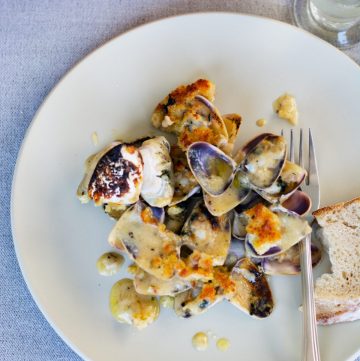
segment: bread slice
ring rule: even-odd
[[[316,280],[315,287],[315,299],[317,318],[318,323],[324,325],[355,320],[360,318],[360,197],[346,202],[340,203],[317,210],[313,214],[319,226],[317,233],[321,239],[329,255],[332,269],[330,274],[324,274]]]

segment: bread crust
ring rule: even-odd
[[[321,217],[338,210],[340,210],[354,203],[360,203],[360,197],[356,197],[348,201],[336,203],[336,204],[328,206],[326,206],[317,210],[312,213],[314,217]]]

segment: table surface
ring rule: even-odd
[[[286,22],[291,22],[291,0],[204,0],[200,1],[182,0],[101,0],[24,1],[0,0],[0,170],[0,356],[0,360],[76,360],[80,359],[57,335],[47,322],[32,299],[21,274],[15,254],[10,227],[10,204],[11,182],[18,151],[26,130],[38,108],[52,88],[68,70],[88,53],[110,39],[133,27],[164,17],[199,11],[229,11],[253,14],[274,18]],[[345,52],[360,64],[360,45]]]

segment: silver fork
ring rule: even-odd
[[[316,319],[312,265],[311,254],[311,234],[302,240],[300,244],[300,254],[303,304],[303,340],[302,361],[320,361],[320,355]],[[310,196],[312,202],[311,213],[319,207],[320,201],[320,190],[318,172],[314,144],[311,131],[309,128],[308,155],[308,163],[306,168],[308,175],[300,188]],[[303,132],[300,128],[299,142],[298,164],[304,168],[303,151]],[[290,133],[289,161],[295,162],[294,132],[291,128]],[[309,216],[307,220],[312,221],[312,216]],[[283,135],[283,131],[280,133]]]

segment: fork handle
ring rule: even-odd
[[[300,252],[301,270],[303,301],[303,340],[302,361],[320,361],[320,356],[318,338],[317,332],[316,315],[314,297],[313,275],[312,270],[311,247],[311,236],[309,235],[300,242]]]

